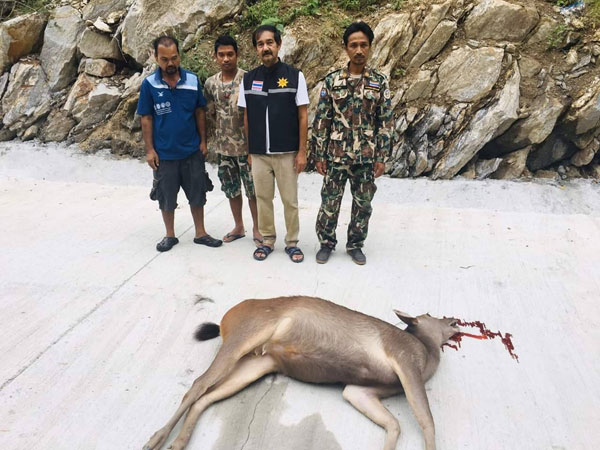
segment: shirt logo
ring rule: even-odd
[[[263,87],[263,81],[253,81],[252,84],[251,90],[256,91],[262,91]]]
[[[288,80],[285,78],[280,78],[278,81],[278,87],[283,88],[285,88],[288,84]]]
[[[158,96],[159,97],[163,97],[164,92],[159,92],[161,91],[157,92]]]
[[[170,102],[167,102],[163,103],[158,103],[154,104],[154,107],[156,115],[162,115],[167,114],[172,112],[171,106]]]
[[[380,88],[380,84],[378,82],[372,81],[368,81],[367,86],[368,88],[375,89],[379,90]]]

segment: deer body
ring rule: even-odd
[[[373,421],[387,430],[384,450],[394,450],[400,433],[399,423],[379,400],[404,391],[423,431],[427,450],[435,450],[434,426],[423,383],[432,376],[439,363],[441,344],[458,331],[452,319],[437,319],[427,315],[415,318],[396,312],[401,319],[410,324],[406,331],[378,319],[321,299],[309,297],[280,297],[266,300],[246,300],[231,308],[224,316],[219,327],[213,324],[210,332],[205,328],[199,329],[197,336],[201,341],[221,334],[223,343],[214,361],[204,374],[199,377],[184,397],[180,407],[165,427],[154,434],[143,449],[156,450],[162,447],[172,429],[184,413],[188,412],[182,431],[169,448],[182,450],[188,442],[199,416],[210,404],[234,394],[257,379],[269,373],[278,372],[298,380],[313,383],[341,383],[345,385],[344,398]]]

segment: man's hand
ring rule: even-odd
[[[252,166],[252,158],[250,153],[248,153],[248,164],[251,169]]]
[[[200,144],[200,149],[204,157],[206,157],[208,153],[206,141],[202,140]]]
[[[157,170],[159,165],[159,157],[155,150],[152,147],[152,149],[146,151],[146,161],[150,167],[154,170]]]
[[[326,161],[317,161],[315,165],[316,165],[317,172],[323,176],[327,175],[326,174],[327,169],[327,165]]]
[[[306,166],[307,162],[306,152],[300,151],[299,150],[296,157],[294,166],[298,174],[302,172]]]
[[[384,172],[385,168],[385,164],[381,162],[376,162],[374,165],[374,174],[375,178],[377,178],[381,176]]]

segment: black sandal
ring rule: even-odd
[[[266,259],[268,256],[273,250],[272,248],[266,245],[262,245],[262,246],[257,247],[253,254],[254,259],[258,261],[262,261]]]
[[[285,251],[289,256],[293,263],[300,263],[304,261],[304,255],[300,248],[295,246],[293,247],[287,247],[286,246]],[[300,255],[303,256],[299,259],[296,259],[292,258],[296,255]]]

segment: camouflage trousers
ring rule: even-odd
[[[337,243],[335,230],[337,226],[340,208],[347,180],[349,180],[353,199],[352,203],[351,218],[347,233],[347,243],[345,247],[349,250],[362,248],[368,233],[368,225],[372,210],[371,202],[377,189],[374,180],[373,164],[358,164],[350,165],[328,161],[326,174],[321,191],[322,203],[316,220],[316,231],[320,244],[335,248]]]
[[[231,199],[240,196],[243,182],[247,198],[254,198],[255,194],[252,174],[247,155],[241,156],[229,156],[218,154],[218,176],[221,183],[221,189],[225,194],[227,198]]]

